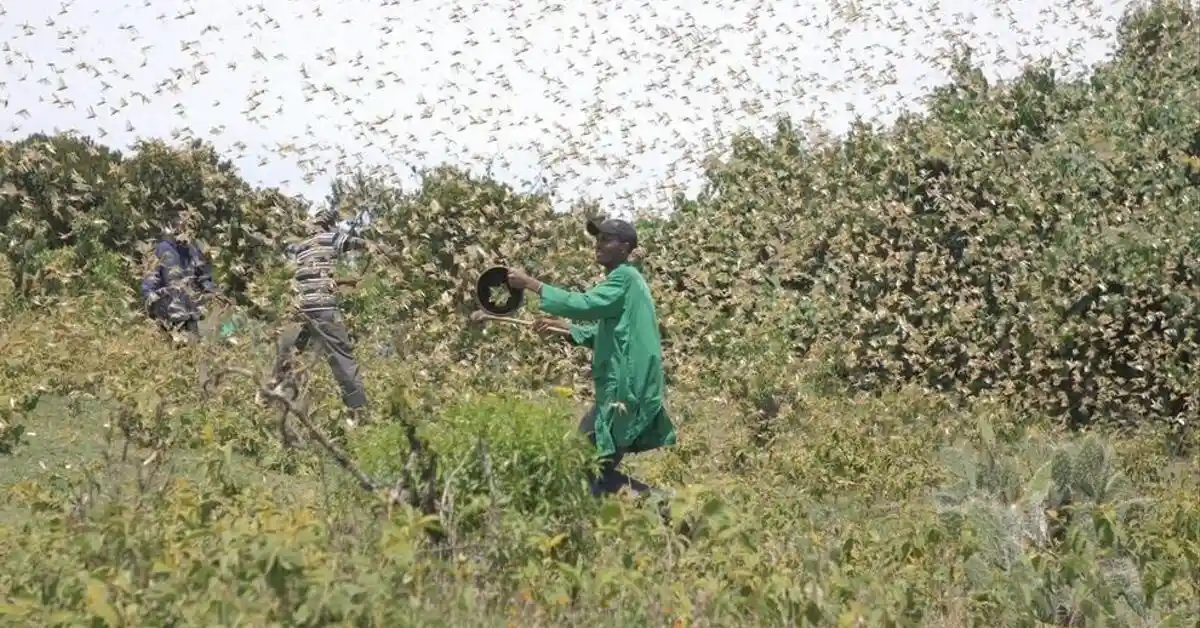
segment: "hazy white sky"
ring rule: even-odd
[[[543,0],[470,3],[452,0],[225,0],[159,0],[136,2],[0,0],[0,96],[6,140],[38,131],[76,129],[122,149],[138,136],[198,135],[213,142],[238,163],[247,179],[319,200],[336,171],[358,165],[387,168],[403,176],[414,167],[445,161],[491,169],[493,176],[518,186],[545,177],[561,202],[589,196],[619,207],[661,205],[663,188],[696,192],[699,159],[739,127],[765,128],[778,113],[812,118],[837,133],[857,112],[886,118],[945,77],[939,59],[951,36],[971,43],[990,76],[1009,76],[1031,57],[1054,56],[1077,68],[1108,55],[1114,26],[1129,1],[1015,0],[1011,3],[917,0],[900,7],[846,0],[637,3],[620,0]]]

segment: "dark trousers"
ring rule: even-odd
[[[367,398],[360,376],[359,367],[352,354],[352,343],[340,311],[333,309],[300,313],[298,321],[286,326],[279,339],[274,374],[277,381],[289,368],[293,349],[298,353],[304,352],[311,341],[315,340],[325,355],[333,376],[341,388],[343,404],[355,410],[366,406]]]
[[[616,470],[624,456],[623,452],[618,451],[615,455],[607,456],[601,460],[600,471],[599,475],[590,475],[591,494],[595,496],[617,493],[622,487],[627,486],[635,493],[643,494],[651,490],[651,487]],[[578,428],[580,432],[587,435],[591,443],[595,446],[595,417],[597,410],[594,405],[582,418]]]

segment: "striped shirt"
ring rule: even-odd
[[[349,250],[360,248],[363,243],[359,238],[355,238],[339,231],[323,231],[288,247],[293,256],[295,267],[293,278],[293,286],[299,310],[308,312],[333,309],[338,307],[338,290],[334,278],[336,259]]]

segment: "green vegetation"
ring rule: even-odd
[[[541,278],[582,289],[596,278],[581,214],[555,215],[547,201],[447,166],[426,172],[422,188],[410,194],[363,176],[337,184],[333,196],[375,212],[366,232],[406,258],[377,261],[345,303],[380,425],[346,432],[332,381],[318,357],[304,408],[287,421],[304,446],[283,445],[279,407],[258,393],[290,293],[281,242],[297,232],[309,203],[248,185],[208,146],[144,142],[124,156],[81,137],[37,136],[0,148],[0,225],[7,247],[0,310],[0,449],[0,623],[7,625],[547,626],[551,625],[1196,626],[1200,618],[1200,451],[1195,448],[1200,242],[1200,8],[1162,0],[1128,14],[1115,58],[1075,79],[1038,64],[1004,85],[989,84],[965,57],[954,80],[931,96],[926,114],[905,116],[887,129],[861,122],[844,139],[807,138],[785,120],[771,137],[735,137],[730,157],[710,164],[707,191],[666,217],[640,221],[646,269],[666,330],[670,404],[681,438],[674,448],[628,459],[638,478],[677,488],[668,522],[644,503],[589,498],[583,478],[590,451],[573,432],[590,394],[586,354],[541,341],[519,327],[467,325],[477,273],[494,264],[522,265]],[[136,285],[155,222],[170,210],[184,212],[243,316],[235,344],[212,337],[233,311],[213,312],[204,344],[172,349],[138,311]]]

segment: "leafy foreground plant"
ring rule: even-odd
[[[1151,511],[1129,497],[1115,450],[1097,438],[1058,442],[1047,435],[990,436],[985,428],[978,452],[947,450],[944,462],[928,459],[928,471],[948,478],[936,499],[883,503],[849,484],[838,494],[806,498],[804,473],[784,479],[750,458],[741,471],[712,468],[706,485],[685,486],[671,503],[672,523],[667,525],[651,510],[622,500],[592,501],[581,476],[588,450],[573,434],[572,403],[562,398],[468,395],[444,408],[426,404],[396,388],[390,407],[418,423],[415,440],[403,421],[332,439],[360,472],[386,488],[407,476],[417,497],[436,487],[431,502],[398,500],[386,489],[382,501],[359,489],[359,473],[279,475],[235,454],[233,441],[190,451],[125,449],[114,426],[106,456],[81,469],[51,471],[13,486],[8,505],[18,517],[0,531],[0,623],[7,625],[372,625],[755,625],[1032,626],[1058,619],[1120,626],[1185,625],[1196,622],[1200,509],[1194,501],[1195,485],[1158,481]],[[412,443],[438,453],[436,474],[412,473]],[[818,434],[845,422],[849,404],[811,416]],[[300,469],[323,469],[326,452],[299,449]],[[904,452],[884,440],[867,458]],[[750,429],[729,451],[755,438]],[[913,437],[936,442],[934,430]]]
[[[1036,441],[1017,451],[1003,452],[987,424],[982,423],[982,448],[978,450],[965,446],[944,450],[942,457],[953,480],[936,494],[939,513],[948,527],[964,539],[965,572],[974,589],[988,592],[974,601],[983,609],[1025,608],[1029,620],[1044,622],[1089,623],[1104,619],[1128,626],[1162,619],[1150,616],[1139,568],[1116,530],[1136,524],[1152,501],[1138,496],[1116,464],[1113,448],[1094,435],[1059,445]]]

